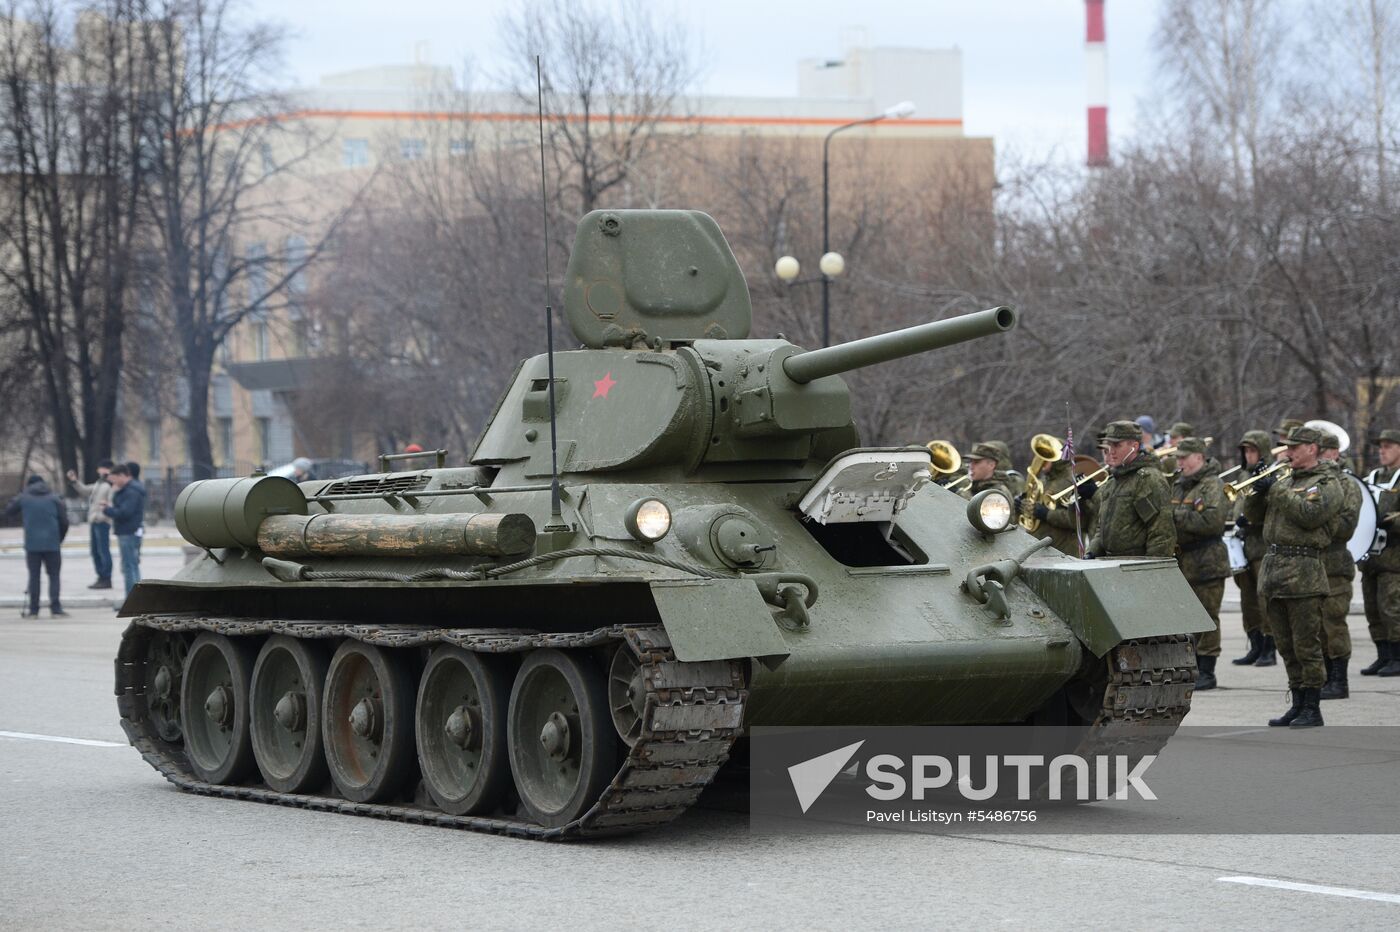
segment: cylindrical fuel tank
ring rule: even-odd
[[[287,478],[271,476],[202,480],[191,483],[178,496],[174,509],[177,528],[184,539],[201,548],[236,548],[250,549],[256,547],[258,528],[266,517],[276,515],[306,515],[307,502],[299,486]]]
[[[530,517],[523,514],[454,514],[430,515],[321,514],[308,517],[291,515],[265,518],[256,537],[260,551],[275,556],[323,555],[328,556],[502,556],[529,552],[535,544],[535,525]]]

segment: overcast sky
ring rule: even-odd
[[[1084,3],[1080,0],[981,0],[704,0],[679,3],[655,0],[657,6],[680,18],[707,53],[702,90],[718,94],[789,95],[797,92],[796,62],[803,57],[839,57],[844,27],[864,27],[872,45],[962,48],[964,55],[964,114],[966,134],[995,136],[999,149],[1082,158],[1085,133]],[[295,0],[250,0],[257,15],[289,25],[287,68],[294,83],[314,84],[321,74],[367,66],[412,62],[418,49],[429,62],[457,66],[470,60],[479,73],[490,73],[496,64],[493,35],[498,18],[515,5],[507,0]],[[1139,101],[1148,94],[1152,70],[1150,39],[1159,0],[1108,0],[1106,6],[1110,85],[1110,130],[1115,138],[1131,134]]]

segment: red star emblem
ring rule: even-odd
[[[603,378],[594,382],[595,388],[593,398],[603,397],[606,398],[611,388],[617,383],[612,377],[609,371]]]

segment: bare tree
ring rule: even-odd
[[[135,207],[145,181],[138,149],[145,118],[146,87],[139,53],[144,27],[140,3],[112,0],[80,12],[52,0],[35,0],[26,4],[11,3],[0,21],[0,80],[5,98],[0,106],[0,158],[5,162],[4,211],[0,213],[0,247],[7,255],[0,267],[0,285],[26,314],[35,366],[41,376],[61,468],[92,470],[98,460],[111,454],[122,367],[126,312],[131,299],[133,258],[140,227]]]
[[[153,71],[154,105],[145,142],[152,173],[144,202],[159,254],[159,284],[180,356],[187,405],[184,424],[189,456],[196,479],[212,475],[213,454],[209,435],[208,406],[212,370],[219,346],[243,319],[278,307],[299,286],[336,226],[337,218],[317,217],[309,204],[289,200],[282,184],[324,143],[299,126],[279,119],[290,108],[271,88],[281,51],[280,33],[268,24],[243,22],[244,5],[234,0],[163,0],[147,42],[146,57]],[[250,250],[247,242],[268,232],[302,235],[315,224],[322,232],[297,250]]]

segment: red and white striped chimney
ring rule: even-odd
[[[1105,0],[1086,0],[1086,47],[1087,119],[1087,166],[1100,167],[1109,165],[1108,130],[1108,81],[1105,36],[1104,9]]]

